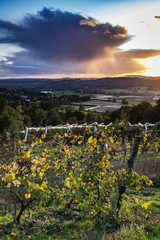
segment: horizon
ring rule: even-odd
[[[53,0],[38,0],[23,2],[19,0],[1,0],[0,6],[0,79],[41,78],[51,79],[72,78],[83,78],[88,79],[131,76],[160,77],[159,61],[160,63],[160,34],[158,34],[160,26],[160,18],[158,10],[160,7],[160,2],[157,0],[152,1],[146,0],[135,1],[117,0],[112,1],[96,0],[92,1],[88,0],[76,1]]]
[[[52,80],[83,80],[81,81],[86,80],[95,80],[107,78],[112,78],[110,79],[119,78],[146,78],[146,79],[151,78],[157,79],[160,78],[160,76],[154,76],[138,75],[125,75],[121,76],[112,76],[96,77],[92,78],[90,77],[86,78],[86,77],[79,78],[81,77],[72,77],[68,76],[62,77],[42,77],[44,76],[39,77],[35,76],[27,77],[15,77],[1,78],[0,76],[0,80],[13,80],[11,79],[15,80],[24,79],[24,80],[26,79],[30,80],[33,79]]]

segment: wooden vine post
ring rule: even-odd
[[[16,218],[17,204],[17,197],[15,197],[14,208],[13,217],[13,221],[15,224]],[[13,162],[15,157],[16,151],[16,141],[14,141],[13,155]],[[16,193],[18,193],[18,186],[16,186]]]
[[[137,155],[140,142],[142,138],[141,136],[136,136],[131,150],[130,155],[128,162],[128,170],[129,168],[128,174],[130,174],[133,168],[135,161]],[[117,207],[118,211],[117,212],[117,217],[118,215],[120,210],[122,198],[122,196],[125,192],[126,191],[126,187],[120,184],[119,189],[119,195],[117,203]]]
[[[47,126],[45,124],[45,137],[47,137]]]
[[[28,128],[26,126],[25,131],[25,136],[24,141],[27,141],[28,133]]]

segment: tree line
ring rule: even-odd
[[[39,126],[65,124],[68,122],[69,124],[78,123],[83,123],[85,122],[89,124],[95,122],[95,121],[99,123],[104,122],[105,125],[111,122],[121,121],[126,122],[137,123],[139,122],[144,123],[148,122],[155,123],[160,121],[160,101],[159,99],[154,107],[148,102],[144,101],[134,106],[123,106],[119,109],[114,111],[108,111],[101,113],[90,111],[85,111],[83,103],[79,105],[79,109],[75,110],[71,105],[67,107],[63,112],[58,108],[60,105],[72,103],[74,96],[64,96],[57,98],[45,98],[39,102],[31,101],[27,104],[16,102],[16,104],[10,104],[4,97],[0,96],[0,135],[6,134],[7,131],[11,133],[22,130],[27,126],[28,127],[34,126],[39,127]],[[76,95],[77,101],[81,101],[82,97]]]

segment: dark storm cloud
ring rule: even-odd
[[[117,56],[128,58],[136,59],[140,58],[138,59],[143,59],[153,57],[160,55],[160,48],[159,50],[149,49],[133,49],[126,51],[122,51],[121,53],[121,51],[117,53]]]
[[[50,9],[44,8],[43,10],[37,13],[37,15],[28,15],[21,22],[16,24],[9,22],[0,20],[0,29],[7,32],[6,36],[0,38],[0,43],[19,43],[20,46],[29,51],[36,57],[42,60],[52,61],[57,60],[63,61],[67,60],[71,61],[76,60],[78,61],[87,60],[105,55],[106,54],[105,49],[108,48],[114,48],[118,47],[125,42],[130,39],[125,28],[120,26],[113,26],[109,23],[100,23],[96,20],[92,18],[88,18],[76,13],[64,12],[57,10],[55,11]]]
[[[4,30],[15,33],[15,32],[22,31],[23,31],[24,28],[20,26],[19,26],[16,24],[12,22],[8,22],[6,21],[0,20],[0,27],[3,31]]]

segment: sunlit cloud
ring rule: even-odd
[[[144,59],[154,57],[160,55],[160,48],[159,50],[151,49],[130,49],[132,50],[125,51],[121,51],[117,52],[117,56],[126,57],[124,58],[140,59]]]
[[[160,20],[160,16],[157,16],[153,17]]]
[[[152,76],[160,76],[160,69],[159,65],[160,61],[160,56],[155,56],[157,57],[153,57],[146,59],[142,59],[140,60],[141,64],[145,65],[146,66],[146,70],[145,75]]]

